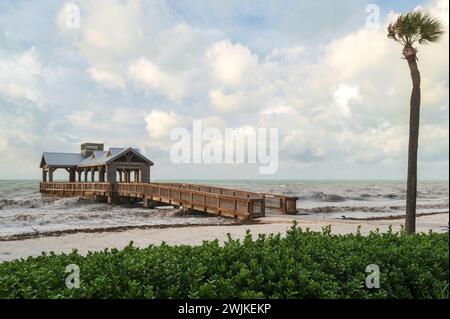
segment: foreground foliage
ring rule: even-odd
[[[75,251],[69,254],[51,254],[0,264],[0,298],[237,298],[443,298],[448,298],[448,285],[449,257],[448,234],[430,234],[407,235],[402,232],[374,233],[364,236],[360,234],[348,235],[332,235],[330,228],[326,228],[320,233],[301,229],[293,226],[284,238],[279,235],[261,236],[253,240],[249,232],[243,241],[230,238],[223,246],[217,241],[205,242],[200,246],[169,246],[165,244],[139,249],[130,244],[121,251],[115,249],[89,253],[83,257]],[[79,265],[81,283],[79,289],[68,289],[64,283],[68,274],[64,271],[69,264]],[[366,266],[374,263],[380,268],[380,289],[366,289]]]

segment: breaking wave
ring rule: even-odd
[[[46,197],[42,197],[38,196],[40,197],[25,199],[0,199],[0,210],[13,209],[41,208],[56,209],[60,209],[76,207],[80,206],[90,201],[79,198],[64,198]]]
[[[347,213],[351,212],[366,213],[392,213],[405,212],[405,206],[399,206],[395,205],[393,206],[323,206],[308,208],[299,208],[299,214],[313,214],[322,213],[320,214],[329,213]],[[448,210],[448,204],[442,204],[417,205],[418,210]]]
[[[318,192],[313,194],[310,198],[311,199],[319,201],[328,202],[341,202],[347,200],[344,197],[336,194],[327,194],[323,192]]]
[[[0,210],[4,209],[25,208],[37,208],[42,207],[51,203],[56,200],[55,199],[47,198],[35,198],[31,199],[25,199],[21,200],[9,199],[0,199]]]
[[[356,195],[346,195],[330,193],[326,193],[321,191],[319,192],[315,192],[311,194],[304,195],[300,195],[299,199],[304,201],[327,202],[334,202],[357,201],[365,201],[373,199],[385,199],[396,200],[405,199],[405,194],[396,194],[392,193],[384,194],[375,194],[363,193]],[[283,195],[294,196],[296,192],[283,192]]]

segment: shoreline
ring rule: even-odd
[[[368,220],[366,221],[379,220],[397,220],[406,218],[406,216],[404,215],[388,215],[390,216],[371,217],[363,218],[348,217],[342,219],[345,220],[356,220],[361,221]],[[421,213],[416,213],[416,217],[430,216],[434,215],[445,214],[449,214],[448,210],[443,212],[439,212]]]
[[[159,245],[163,242],[169,245],[201,245],[203,241],[217,240],[221,243],[226,242],[229,233],[235,239],[243,239],[248,229],[254,237],[260,234],[274,234],[279,233],[284,235],[296,220],[298,226],[304,229],[308,228],[312,231],[321,231],[323,227],[330,226],[333,234],[344,234],[355,233],[360,229],[361,234],[366,235],[373,231],[387,232],[391,226],[393,231],[399,231],[404,222],[402,219],[382,220],[319,219],[303,218],[299,216],[281,217],[277,216],[259,218],[257,223],[251,222],[214,225],[167,225],[134,227],[135,226],[98,230],[98,229],[81,232],[65,233],[60,233],[49,236],[0,241],[0,262],[41,255],[42,252],[69,253],[75,249],[81,254],[86,254],[90,251],[98,251],[115,248],[122,249],[132,241],[136,247],[146,247],[150,245]],[[432,231],[437,232],[446,232],[448,228],[449,214],[444,213],[417,217],[417,232],[424,232]]]
[[[5,235],[0,235],[0,242],[11,241],[17,241],[29,239],[34,239],[48,237],[58,237],[80,233],[94,233],[117,232],[122,232],[137,229],[155,229],[178,228],[192,227],[213,226],[230,226],[253,225],[263,224],[268,222],[260,218],[256,219],[250,220],[237,220],[221,223],[222,222],[204,224],[206,223],[167,224],[151,225],[141,224],[143,225],[130,225],[105,227],[83,228],[79,228],[38,232],[30,232]],[[360,218],[352,217],[348,217],[339,219],[333,218],[313,218],[309,217],[305,220],[315,221],[326,220],[338,222],[345,221],[357,221],[361,222],[370,221],[378,221],[401,220],[405,218],[405,215],[388,215],[390,216]],[[297,214],[299,215],[269,215],[267,218],[279,217],[281,219],[292,219],[299,220],[299,217],[308,216],[312,215]],[[418,213],[415,217],[421,217],[428,216],[449,214],[449,212],[431,212],[429,213]],[[284,221],[280,220],[281,224]]]
[[[149,225],[137,225],[117,226],[105,227],[87,228],[83,228],[37,232],[31,232],[15,234],[0,236],[0,242],[13,241],[17,241],[29,239],[35,239],[49,237],[61,237],[67,235],[82,233],[97,233],[120,232],[137,229],[155,229],[178,228],[190,227],[213,226],[227,226],[246,225],[259,224],[257,220],[244,222],[240,221],[225,223],[212,223],[208,224],[202,223],[171,224]]]

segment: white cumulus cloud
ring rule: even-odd
[[[148,59],[144,58],[141,58],[129,64],[128,73],[129,78],[139,87],[149,92],[162,95],[175,102],[180,103],[184,95],[184,83],[180,77],[172,75],[162,70],[154,63]]]
[[[0,51],[0,93],[11,99],[26,99],[37,104],[42,103],[43,95],[40,85],[43,73],[43,68],[38,58],[35,48],[32,48],[28,50],[17,54],[2,56]]]
[[[157,109],[153,110],[145,116],[145,119],[147,131],[150,137],[155,139],[166,138],[169,136],[172,129],[182,126],[182,120],[180,116],[171,111],[167,112]]]
[[[248,48],[239,43],[234,44],[228,39],[213,44],[206,52],[206,59],[211,69],[212,75],[221,84],[226,86],[237,87],[243,82],[245,76],[250,73],[258,66],[258,57],[252,53]]]
[[[94,67],[90,67],[87,71],[91,78],[96,82],[107,88],[113,89],[117,88],[124,89],[125,87],[125,82],[120,75],[115,73],[103,70],[100,70]]]

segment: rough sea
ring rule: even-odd
[[[77,198],[57,198],[41,197],[38,191],[40,181],[32,180],[0,180],[0,236],[25,233],[91,228],[105,228],[121,226],[189,224],[222,224],[235,222],[231,219],[211,216],[197,215],[183,216],[178,209],[144,209],[141,204],[116,206]],[[182,181],[200,184],[208,184],[257,192],[272,193],[298,197],[297,207],[303,218],[367,218],[405,215],[405,181],[334,181],[260,180],[214,180],[198,181]],[[449,181],[419,181],[417,213],[449,213]]]

